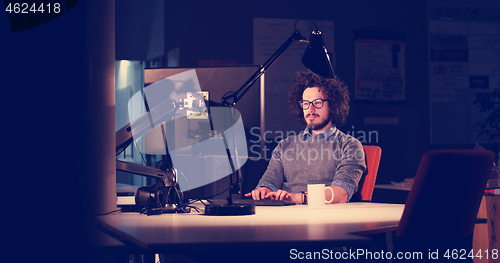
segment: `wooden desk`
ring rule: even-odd
[[[371,238],[350,234],[352,232],[388,226],[397,225],[405,207],[399,204],[353,203],[327,205],[323,208],[310,208],[306,205],[300,205],[281,207],[256,207],[256,214],[249,216],[206,216],[193,211],[189,214],[168,214],[149,216],[136,213],[119,213],[98,217],[95,222],[112,236],[127,243],[131,243],[151,253],[165,253],[187,248],[200,247],[205,249],[221,247],[245,248],[252,247],[265,247],[284,244],[288,246],[307,244],[337,246],[345,246],[365,244],[370,244]]]
[[[500,235],[500,226],[497,225],[497,222],[500,222],[500,195],[494,195],[492,196],[483,196],[482,202],[478,212],[478,217],[487,218],[487,224],[478,224],[475,226],[474,233],[473,247],[475,251],[479,250],[484,251],[486,250],[491,251],[495,249],[500,252],[500,246],[498,238]],[[497,262],[498,260],[484,258],[474,258],[474,263],[482,263]]]

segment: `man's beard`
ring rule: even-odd
[[[323,129],[329,122],[330,120],[330,116],[329,116],[321,122],[319,123],[315,123],[311,122],[307,123],[308,128],[314,131]]]

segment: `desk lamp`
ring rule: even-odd
[[[301,60],[304,65],[310,70],[319,75],[326,78],[335,78],[335,76],[328,52],[324,44],[324,38],[322,33],[314,22],[310,20],[314,25],[316,30],[311,32],[309,42],[300,33],[296,28],[297,20],[294,26],[294,32],[276,52],[247,80],[237,91],[226,93],[222,98],[223,105],[233,108],[249,89],[273,64],[294,41],[307,42],[309,43]],[[211,215],[250,215],[255,213],[253,205],[240,205],[233,204],[232,195],[235,189],[238,189],[238,177],[232,164],[233,173],[230,177],[230,192],[227,204],[211,204],[206,207],[205,213]],[[233,185],[233,174],[237,180]]]
[[[296,25],[299,20],[296,20],[294,27],[294,32],[270,58],[246,81],[244,85],[234,92],[229,92],[224,95],[222,99],[223,104],[227,106],[234,107],[249,89],[273,64],[294,41],[307,42],[309,43],[301,60],[304,65],[310,70],[319,75],[326,78],[335,78],[335,76],[328,52],[324,44],[324,38],[322,33],[314,22],[310,20],[315,26],[316,30],[311,32],[309,42],[300,34],[299,30],[295,29]]]

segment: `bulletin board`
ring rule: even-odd
[[[363,31],[355,31],[355,100],[383,101],[405,101],[405,36],[403,32]]]
[[[488,92],[500,86],[500,2],[496,1],[480,0],[467,2],[463,1],[458,2],[437,0],[428,0],[429,19],[428,23],[429,45],[429,91],[430,97],[431,143],[438,144],[468,144],[476,142],[488,142],[487,136],[477,136],[480,131],[477,123],[485,119],[486,115],[480,112],[474,104],[475,96],[479,93]]]

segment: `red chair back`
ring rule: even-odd
[[[365,152],[366,169],[359,183],[358,191],[353,195],[350,201],[353,202],[369,202],[371,201],[376,179],[379,165],[381,156],[381,148],[377,146],[372,146],[364,145],[363,148]]]

